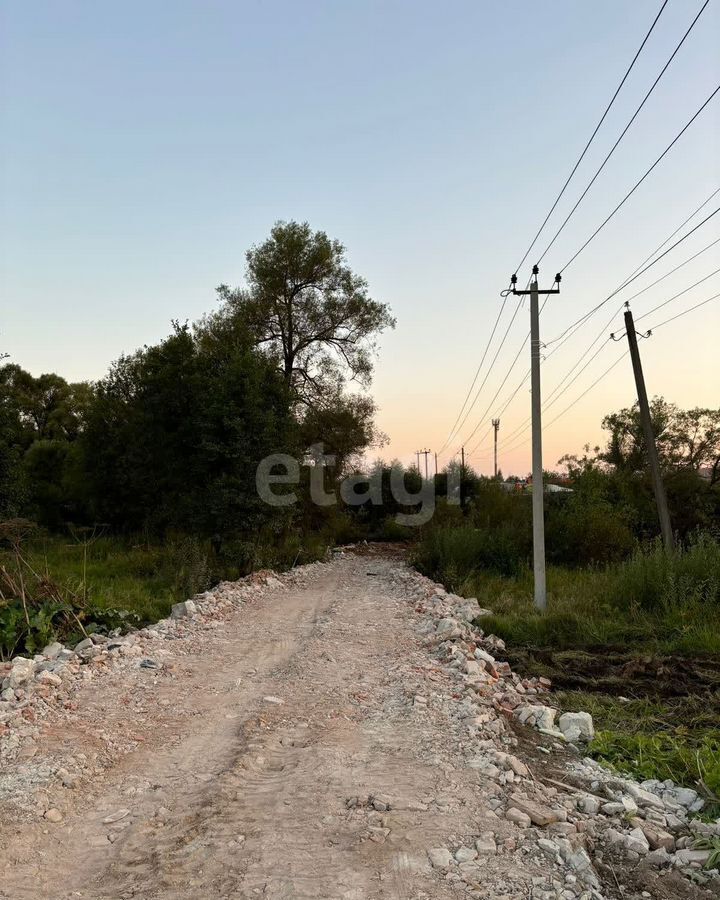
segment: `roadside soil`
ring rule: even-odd
[[[655,699],[684,697],[690,695],[706,695],[720,712],[720,660],[710,658],[640,653],[636,651],[605,648],[594,650],[557,650],[545,647],[508,648],[506,655],[513,668],[520,672],[546,675],[551,678],[556,689],[578,690],[615,696],[641,697]]]

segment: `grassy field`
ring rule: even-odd
[[[463,528],[429,534],[417,549],[415,563],[420,569],[465,596],[474,596],[494,614],[482,620],[482,629],[498,634],[508,643],[508,659],[518,671],[551,677],[558,692],[556,698],[564,709],[590,711],[598,733],[589,753],[623,771],[645,778],[670,779],[705,791],[707,797],[720,796],[720,545],[711,536],[701,536],[671,558],[658,546],[639,549],[627,561],[602,568],[549,568],[547,575],[549,596],[547,613],[537,613],[532,602],[532,574],[524,563],[510,576],[507,559],[501,555],[494,571],[492,557],[483,556],[479,567],[472,549],[479,543],[486,550],[488,541]]]

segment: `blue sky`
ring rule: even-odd
[[[399,327],[383,339],[374,388],[382,426],[392,439],[385,453],[405,458],[421,445],[439,450],[463,400],[510,275],[574,162],[659,7],[657,0],[506,2],[232,2],[0,3],[0,346],[32,372],[57,371],[70,379],[99,378],[117,355],[163,337],[172,318],[193,320],[214,307],[214,286],[243,281],[245,249],[264,238],[276,219],[303,219],[345,242],[352,266],[369,280],[373,295],[392,304]],[[571,267],[543,317],[543,337],[549,337],[605,296],[720,183],[720,97],[716,99],[626,206]],[[549,281],[720,82],[720,10],[713,0],[639,117],[542,267],[541,278]],[[683,405],[717,405],[720,383],[717,355],[720,303],[712,303],[657,332],[642,348],[649,390]],[[671,0],[558,212],[568,210],[702,4]],[[630,363],[625,361],[546,435],[546,460],[600,439],[601,414],[633,402]],[[719,246],[632,304],[637,315],[720,266]],[[542,376],[549,391],[604,322],[598,317],[549,361]],[[483,412],[528,329],[523,308],[473,414]],[[671,258],[678,262],[720,235],[720,214]],[[609,346],[566,396],[570,402],[612,361],[616,348]],[[522,390],[503,418],[500,438],[526,417],[530,397]],[[720,290],[718,276],[667,309],[673,314]],[[505,469],[527,470],[528,445],[504,458]],[[528,366],[523,355],[507,384],[516,384]]]

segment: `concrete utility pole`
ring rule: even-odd
[[[417,469],[419,475],[420,473],[420,455],[421,451],[417,450],[419,451],[416,451],[417,463]]]
[[[668,554],[674,550],[674,539],[660,467],[650,414],[650,410],[632,312],[628,307],[624,314],[626,330],[636,385],[640,415],[661,530],[664,545]]]
[[[461,510],[464,506],[464,493],[465,471],[465,454],[464,447],[461,447],[461,467],[460,490],[460,500]]]
[[[533,537],[534,599],[536,608],[544,612],[547,605],[545,559],[544,518],[544,495],[542,449],[540,355],[541,345],[539,331],[539,295],[554,294],[559,293],[560,274],[556,275],[557,288],[540,291],[537,280],[539,269],[535,264],[529,291],[516,291],[517,276],[513,275],[511,279],[513,295],[521,296],[530,294],[531,340],[532,449],[532,491]]]
[[[425,480],[427,481],[429,480],[428,465],[428,455],[432,451],[428,449],[424,449],[419,452],[424,454],[425,460]]]
[[[497,452],[498,432],[500,423],[500,419],[493,419],[492,423],[494,431],[494,476],[497,480],[498,469],[497,458]]]
[[[435,459],[435,476],[439,475],[438,474],[438,455],[436,451],[434,455]]]

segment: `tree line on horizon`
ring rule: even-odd
[[[0,365],[0,518],[25,517],[52,531],[67,525],[104,523],[118,533],[142,532],[160,537],[172,530],[204,537],[253,532],[267,525],[318,530],[331,513],[303,504],[292,511],[269,508],[256,496],[255,473],[259,460],[279,451],[306,459],[319,442],[337,461],[330,480],[361,469],[361,457],[385,441],[374,422],[375,404],[365,390],[371,382],[377,337],[395,324],[388,306],[370,298],[367,283],[348,267],[344,246],[306,224],[277,222],[267,240],[247,251],[247,281],[243,288],[218,287],[218,307],[193,324],[173,322],[171,333],[157,344],[120,357],[99,382],[70,383],[54,372],[33,376],[12,361]],[[564,506],[589,521],[595,516],[618,523],[636,538],[653,537],[656,527],[637,406],[607,415],[602,424],[609,434],[607,447],[560,460],[577,490]],[[656,397],[651,412],[677,532],[717,526],[720,516],[720,409],[682,410]],[[398,508],[384,487],[382,508],[355,507],[347,511],[353,525],[378,525]],[[478,503],[486,480],[467,470],[463,490],[469,504]],[[437,494],[446,494],[447,471],[436,476]],[[420,476],[412,467],[406,474],[410,491]]]

